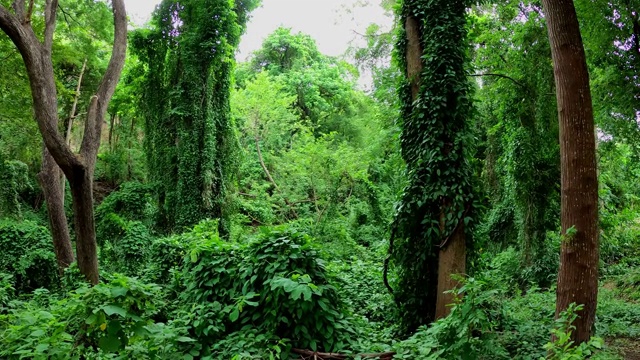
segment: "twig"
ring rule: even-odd
[[[490,76],[497,77],[505,79],[507,79],[520,86],[527,89],[527,85],[507,75],[496,73],[481,73],[479,74],[471,74],[468,76],[475,77],[479,77]]]

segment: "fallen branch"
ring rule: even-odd
[[[348,355],[336,353],[328,353],[316,352],[309,350],[297,349],[293,348],[292,352],[299,355],[304,359],[325,360],[344,360],[349,358],[358,357],[362,359],[369,359],[378,358],[381,360],[392,360],[396,352],[372,353],[368,354]]]

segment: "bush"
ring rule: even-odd
[[[126,221],[114,214],[110,214],[110,218],[112,222],[111,229],[113,235],[112,240],[104,244],[101,254],[103,259],[109,264],[111,269],[118,272],[129,275],[138,275],[145,264],[148,248],[153,241],[146,226],[141,221]]]
[[[134,182],[129,182],[121,185],[120,189],[108,195],[96,209],[96,225],[97,239],[100,244],[118,237],[121,226],[120,222],[127,221],[140,221],[149,227],[153,210],[151,204],[151,185]]]
[[[212,239],[218,239],[218,220],[203,220],[190,231],[182,234],[156,239],[152,241],[148,249],[147,265],[145,269],[144,277],[150,282],[161,284],[169,284],[177,280],[186,256],[191,250],[195,251],[206,244]]]
[[[89,288],[85,283],[58,300],[50,294],[46,295],[47,301],[43,302],[35,298],[5,315],[0,315],[0,358],[5,359],[24,358],[47,359],[66,359],[109,358],[109,354],[119,354],[121,358],[153,358],[148,355],[157,349],[147,345],[158,343],[160,338],[174,346],[171,355],[179,353],[176,343],[180,341],[194,341],[176,335],[173,343],[168,341],[171,336],[162,336],[166,331],[161,331],[164,325],[156,324],[151,320],[158,312],[158,304],[162,298],[159,286],[144,284],[134,279],[118,275],[113,276],[107,275],[104,282]],[[144,344],[145,356],[129,356],[130,353],[141,354],[136,352],[140,344]],[[177,334],[177,330],[168,332]]]
[[[17,222],[10,220],[0,220],[0,256],[0,271],[12,275],[14,280],[14,287],[18,294],[27,293],[42,287],[51,289],[57,287],[59,278],[56,258],[53,249],[53,243],[48,230],[34,222],[30,221]]]
[[[216,237],[210,238],[208,242],[201,243],[190,252],[182,274],[184,288],[181,292],[180,302],[194,305],[182,311],[182,316],[188,317],[193,337],[206,347],[200,355],[217,353],[221,349],[218,340],[252,327],[265,336],[255,340],[277,345],[280,339],[290,339],[292,346],[330,351],[343,350],[354,333],[347,318],[342,302],[338,299],[336,290],[329,284],[323,263],[307,235],[288,228],[263,229],[257,238],[245,245],[222,242]]]

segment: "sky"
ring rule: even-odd
[[[369,24],[376,23],[391,28],[392,18],[385,15],[384,10],[379,6],[380,0],[262,0],[262,6],[253,11],[245,33],[242,38],[236,59],[243,62],[252,52],[260,48],[263,40],[272,32],[280,26],[292,28],[293,32],[302,32],[308,34],[316,40],[320,51],[326,55],[340,56],[347,50],[350,44],[363,44],[365,39],[357,33],[363,34]],[[151,13],[160,0],[125,0],[127,11],[135,24],[142,25],[149,18]]]

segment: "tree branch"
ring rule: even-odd
[[[471,74],[468,76],[475,77],[480,77],[491,76],[500,78],[507,79],[518,85],[522,87],[527,88],[527,86],[523,83],[507,75],[495,73],[482,73],[480,74]]]
[[[46,0],[45,5],[45,19],[44,42],[44,50],[50,54],[52,49],[53,41],[53,34],[55,30],[56,18],[56,13],[58,4],[58,0]]]
[[[24,14],[25,6],[25,1],[23,0],[15,0],[12,4],[15,13],[17,18],[20,19],[24,19],[25,17],[25,12]]]
[[[99,148],[101,131],[108,105],[115,91],[116,86],[124,66],[127,46],[127,23],[125,7],[123,0],[112,0],[112,8],[114,20],[114,40],[112,54],[106,71],[96,93],[92,98],[88,112],[84,135],[80,151],[82,157],[93,165]]]
[[[25,17],[25,23],[30,23],[33,12],[34,6],[34,0],[30,0],[30,1],[27,13]]]

